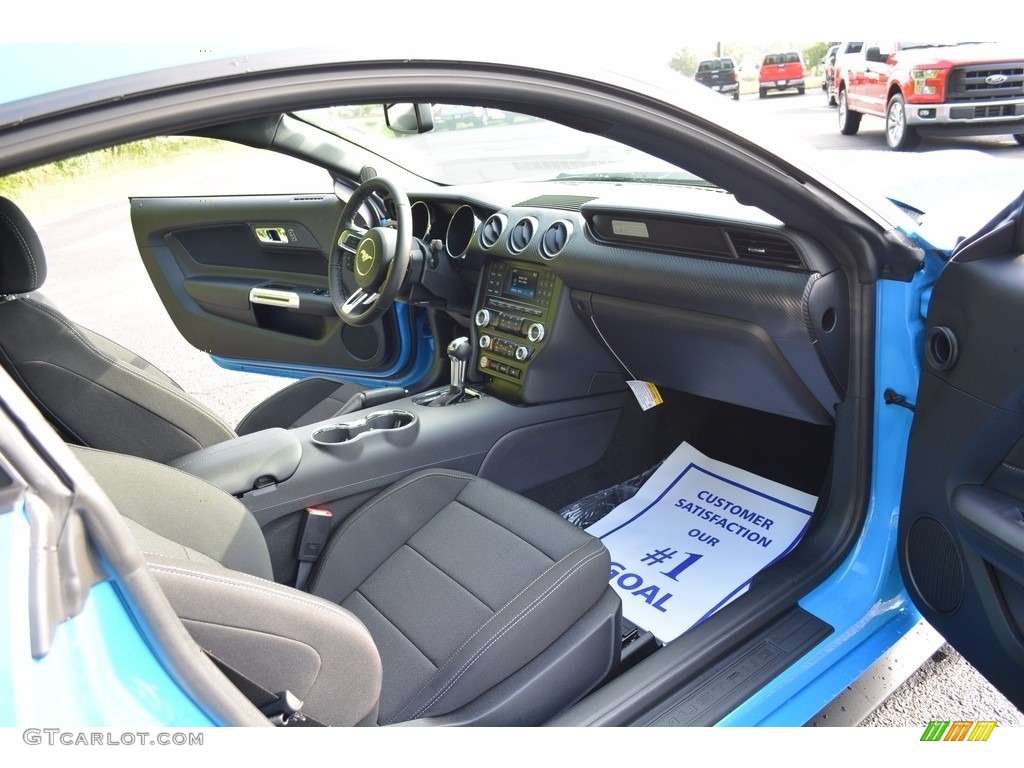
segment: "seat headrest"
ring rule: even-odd
[[[46,274],[46,265],[42,245],[35,230],[27,218],[14,202],[0,196],[0,295],[9,295],[29,293],[38,289],[43,284]]]

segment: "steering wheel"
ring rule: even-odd
[[[407,195],[391,181],[382,177],[374,177],[360,184],[353,192],[343,209],[330,255],[328,274],[330,296],[334,309],[343,322],[355,326],[365,326],[380,318],[392,305],[405,279],[409,266],[412,240],[411,229],[411,207]],[[397,228],[382,226],[365,229],[354,223],[359,211],[368,197],[375,192],[390,196],[396,212]],[[354,273],[357,289],[348,296],[342,278],[346,269]]]

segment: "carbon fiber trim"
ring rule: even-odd
[[[588,238],[575,237],[571,239],[551,265],[558,275],[572,288],[756,322],[777,335],[805,340],[807,331],[804,319],[803,296],[813,274],[655,252],[595,243]],[[622,264],[630,264],[630,269],[623,270]]]
[[[641,241],[635,248],[600,242],[593,237],[583,215],[565,217],[556,210],[518,207],[505,211],[510,227],[527,217],[535,219],[541,232],[557,220],[572,219],[576,229],[556,258],[543,258],[539,238],[534,238],[523,250],[512,255],[504,238],[487,251],[489,256],[547,264],[580,300],[572,303],[589,328],[589,295],[632,301],[648,309],[651,326],[639,322],[637,314],[629,312],[634,333],[659,335],[658,307],[681,310],[693,318],[691,328],[721,321],[739,321],[762,340],[746,351],[753,359],[733,348],[711,346],[708,350],[727,357],[734,365],[749,365],[748,376],[754,378],[760,376],[776,382],[775,405],[762,402],[761,407],[821,424],[829,418],[845,387],[844,383],[848,313],[845,294],[826,288],[818,300],[816,286],[828,283],[820,272],[768,267],[695,255],[691,256],[646,249]],[[802,239],[772,228],[770,235],[790,242],[814,264],[828,264],[830,256]],[[667,360],[649,373],[668,377],[658,383],[694,392]],[[705,383],[698,387],[699,394],[757,407],[747,396],[731,400],[728,386]],[[692,346],[696,341],[680,339],[661,346],[666,358]],[[730,231],[741,229],[731,221],[707,224],[708,231],[728,226]],[[750,227],[751,234],[765,234],[765,228]]]

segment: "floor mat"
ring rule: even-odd
[[[802,537],[816,502],[816,497],[705,456],[685,442],[655,470],[568,507],[563,517],[600,516],[582,526],[605,543],[612,555],[611,584],[622,598],[624,617],[650,631],[663,643],[669,642],[744,592],[756,573],[787,554]]]
[[[589,495],[559,510],[558,514],[578,527],[586,529],[607,515],[620,505],[633,497],[644,483],[651,477],[661,464],[659,463],[643,473],[623,482]]]

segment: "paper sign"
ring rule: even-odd
[[[601,539],[612,554],[611,584],[623,600],[623,616],[668,643],[742,593],[756,573],[788,553],[803,535],[817,498],[707,457],[684,442],[632,497],[586,530]]]

